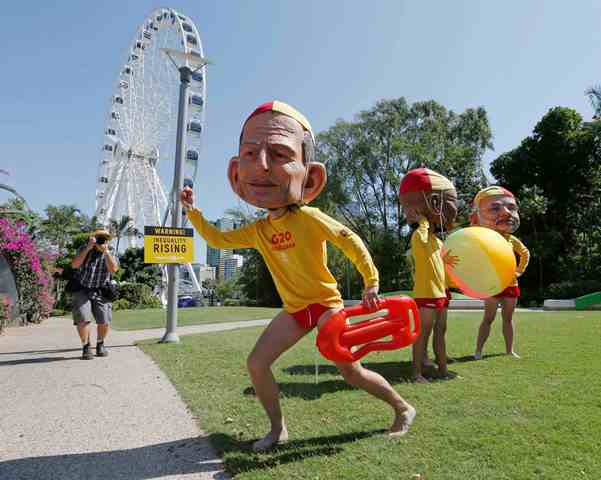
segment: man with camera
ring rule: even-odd
[[[82,359],[89,360],[93,358],[90,342],[90,324],[93,317],[97,325],[97,338],[96,355],[100,357],[108,356],[108,352],[104,344],[112,317],[112,303],[114,295],[114,291],[111,286],[111,274],[116,272],[119,268],[118,261],[110,252],[108,248],[111,236],[107,230],[99,229],[90,236],[86,245],[79,249],[71,264],[73,268],[78,270],[77,277],[79,284],[73,294],[73,319],[82,343]]]

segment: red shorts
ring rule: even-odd
[[[299,311],[295,312],[291,314],[301,328],[308,330],[312,329],[316,326],[319,319],[324,312],[332,308],[317,303],[309,305],[305,308]]]
[[[450,302],[451,298],[451,293],[449,289],[445,289],[446,297],[436,298],[416,298],[414,299],[418,307],[425,308],[430,308],[438,310],[441,310],[449,307]]]
[[[519,298],[521,293],[520,290],[519,286],[509,286],[504,290],[500,293],[494,296],[494,298]]]

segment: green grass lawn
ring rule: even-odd
[[[495,323],[482,361],[471,360],[480,313],[450,313],[447,338],[448,352],[459,360],[449,368],[460,377],[446,381],[434,381],[426,385],[410,383],[410,349],[364,356],[364,365],[383,374],[400,394],[417,408],[417,417],[408,435],[393,441],[381,435],[393,418],[388,406],[361,391],[349,387],[326,360],[319,358],[319,384],[315,384],[314,366],[316,358],[313,333],[281,357],[273,369],[282,392],[282,402],[290,433],[290,442],[267,454],[254,454],[250,448],[251,442],[267,431],[267,419],[253,394],[244,360],[262,329],[257,328],[182,337],[181,344],[144,343],[142,347],[168,375],[223,458],[228,471],[239,479],[412,479],[418,472],[423,480],[598,479],[601,471],[601,312],[517,313],[516,351],[523,356],[520,360],[500,355],[504,351],[499,318]]]
[[[178,309],[178,326],[208,324],[272,318],[282,309],[275,308],[247,307],[200,307],[198,308],[184,308]],[[113,312],[112,328],[116,330],[138,330],[165,327],[167,311],[163,309],[144,309],[142,310],[121,310]]]

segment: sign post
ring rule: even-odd
[[[184,185],[182,172],[185,158],[186,144],[185,144],[188,101],[188,91],[193,73],[204,67],[209,63],[206,59],[182,51],[171,49],[161,49],[170,59],[179,72],[180,76],[180,85],[175,158],[173,186],[172,188],[170,205],[171,211],[171,226],[174,230],[181,229],[182,223],[182,207],[180,199],[180,194]],[[167,292],[167,315],[166,330],[161,342],[180,342],[176,331],[177,321],[177,296],[179,276],[178,265],[172,264],[181,262],[170,262],[167,268],[168,285]],[[184,62],[181,66],[174,59],[174,58]]]

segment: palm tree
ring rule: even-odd
[[[41,229],[41,234],[51,243],[57,246],[59,251],[63,251],[66,246],[71,240],[73,235],[80,232],[82,227],[81,220],[81,211],[74,205],[64,205],[54,206],[50,205],[45,209],[46,217],[42,222]]]
[[[597,85],[589,88],[585,91],[585,95],[587,95],[592,106],[594,111],[593,120],[601,120],[601,85]]]
[[[99,221],[98,217],[95,215],[89,217],[83,213],[81,216],[81,229],[84,231],[88,231],[93,232],[93,231],[103,227],[103,226]]]
[[[117,254],[119,251],[119,246],[121,237],[125,236],[129,237],[132,236],[141,237],[141,232],[134,226],[132,218],[126,215],[123,215],[120,220],[110,219],[109,229],[110,233],[117,239],[116,250]]]

